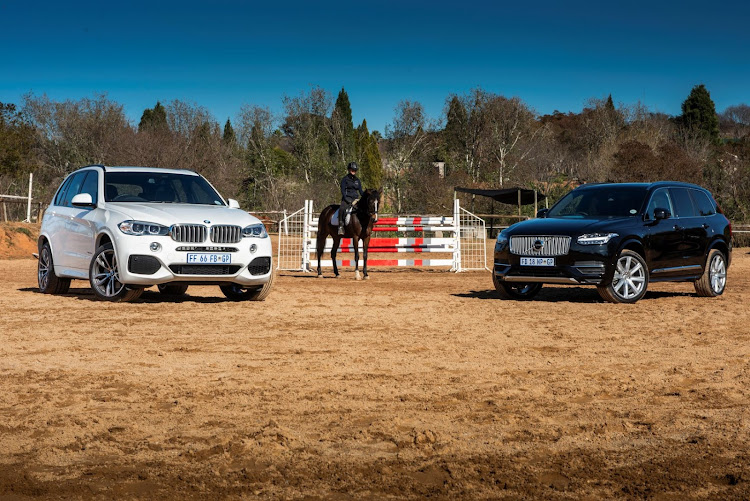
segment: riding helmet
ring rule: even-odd
[[[359,171],[358,170],[358,164],[355,162],[350,162],[347,167],[347,170],[351,170],[355,172]]]

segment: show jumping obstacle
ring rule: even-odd
[[[368,259],[368,266],[385,267],[448,267],[455,272],[486,268],[486,236],[485,221],[460,207],[459,200],[455,199],[452,216],[426,216],[380,217],[374,228],[373,232],[386,232],[400,236],[371,237],[368,253],[414,253],[414,259]],[[317,268],[315,237],[319,223],[311,200],[307,200],[303,208],[279,221],[279,235],[277,269],[282,270],[307,272]],[[424,253],[439,253],[452,255],[447,259],[420,259],[416,255]],[[354,253],[351,239],[343,238],[338,253]],[[341,267],[353,266],[353,260],[337,258],[337,265]],[[324,254],[330,255],[332,240],[328,238]],[[332,267],[332,261],[323,259],[320,264],[325,267]],[[359,248],[362,253],[362,242]]]

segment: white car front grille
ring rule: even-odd
[[[211,227],[210,233],[212,242],[217,243],[237,243],[241,241],[242,237],[242,229],[240,226],[230,225],[216,225]]]
[[[202,225],[181,224],[172,226],[171,231],[172,240],[182,243],[202,243],[206,240],[207,234],[207,230],[206,226]]]

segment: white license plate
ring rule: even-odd
[[[231,254],[227,253],[187,253],[187,262],[193,264],[226,264],[231,263]]]
[[[538,266],[551,267],[555,266],[555,258],[533,257],[520,257],[520,266]]]

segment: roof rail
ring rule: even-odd
[[[102,164],[92,164],[84,166],[80,167],[82,168],[91,167],[99,167],[106,171],[106,166]]]

